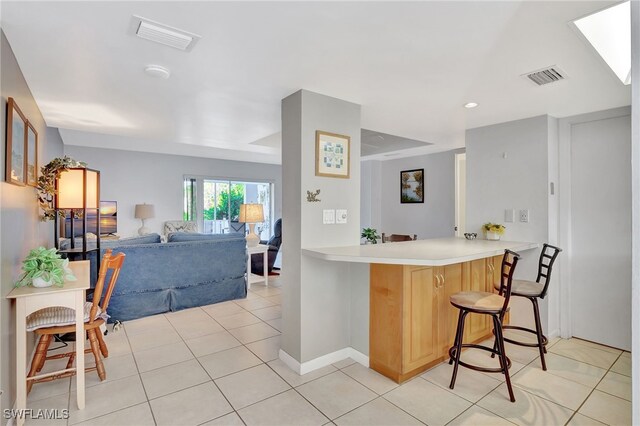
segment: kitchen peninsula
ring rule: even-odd
[[[477,240],[470,241],[460,238],[447,238],[382,244],[310,249],[302,249],[304,255],[328,261],[332,261],[370,264],[369,323],[369,367],[400,383],[422,372],[445,359],[454,338],[458,311],[449,304],[449,296],[460,291],[493,291],[494,283],[499,282],[502,257],[505,249],[521,252],[539,247],[537,243]],[[465,329],[465,342],[479,342],[491,336],[491,325],[485,316],[470,314]]]

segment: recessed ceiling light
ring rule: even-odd
[[[465,108],[470,109],[474,108],[478,106],[478,103],[474,102],[469,102],[464,105]]]
[[[170,70],[164,67],[157,65],[149,65],[145,67],[145,72],[149,75],[156,78],[168,79],[170,75]]]
[[[575,25],[625,86],[631,83],[631,35],[630,2],[627,1],[574,21]]]

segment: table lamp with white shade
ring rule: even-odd
[[[249,232],[246,238],[248,248],[249,247],[254,247],[258,245],[260,241],[259,236],[255,232],[255,224],[258,223],[264,222],[263,204],[240,204],[240,212],[238,222],[247,223],[249,224]]]
[[[149,219],[155,217],[154,205],[146,204],[137,204],[135,207],[135,219],[141,219],[142,225],[138,230],[138,235],[145,235],[150,233],[150,229],[145,226],[145,219]]]

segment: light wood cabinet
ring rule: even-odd
[[[480,259],[464,263],[463,267],[465,274],[463,281],[463,291],[477,291],[484,292],[488,291],[488,282],[490,279],[488,271],[490,270],[489,263],[484,259]],[[490,323],[489,318],[485,315],[470,313],[467,317],[465,323],[465,329],[464,338],[466,342],[478,340],[490,333]]]
[[[491,291],[493,278],[487,265],[494,261],[490,258],[438,267],[379,264],[370,264],[370,344],[369,359],[371,368],[400,383],[422,372],[446,358],[455,336],[459,311],[449,303],[450,295],[462,291]],[[470,314],[466,321],[465,342],[484,340],[491,335],[491,325],[485,316]]]
[[[422,267],[404,266],[404,281],[403,308],[405,312],[403,324],[403,338],[402,373],[405,374],[431,362],[440,357],[439,336],[438,324],[439,320],[439,286],[440,278],[435,275],[435,269],[430,267]]]
[[[428,267],[401,265],[372,264],[370,271],[370,367],[398,382],[402,382],[439,362],[447,355],[455,334],[458,312],[449,302],[450,295],[462,290],[462,264],[457,264],[440,267]]]

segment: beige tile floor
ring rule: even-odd
[[[452,369],[446,362],[437,366],[401,386],[349,359],[301,376],[288,369],[278,358],[281,323],[281,291],[279,279],[274,278],[269,288],[254,284],[248,298],[125,322],[124,328],[105,337],[111,355],[105,362],[108,378],[101,383],[94,372],[87,375],[87,406],[82,412],[75,408],[75,380],[68,379],[35,385],[28,401],[30,408],[69,408],[70,419],[57,421],[35,420],[29,424],[82,425],[322,425],[326,424],[349,425],[566,425],[631,425],[631,361],[628,353],[576,339],[551,341],[547,358],[548,372],[541,371],[537,350],[507,345],[507,351],[513,362],[511,371],[517,402],[509,403],[503,376],[461,369],[454,391],[448,388]],[[487,365],[497,365],[497,361],[482,353],[468,351],[463,354],[464,359]],[[46,371],[57,367],[53,361],[44,366]]]

